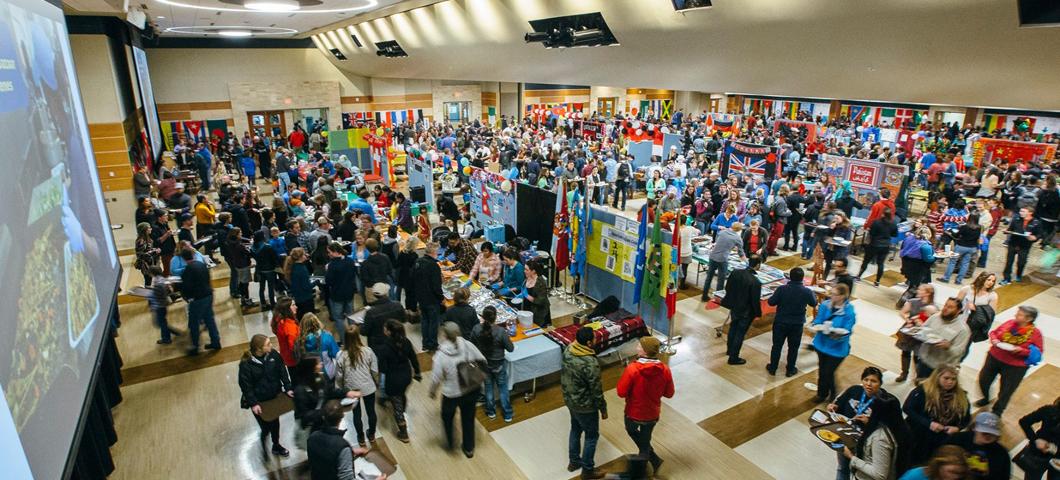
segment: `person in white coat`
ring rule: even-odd
[[[438,389],[442,391],[441,415],[448,447],[453,448],[453,421],[458,407],[461,415],[462,451],[467,458],[473,458],[475,443],[475,405],[481,389],[481,383],[468,385],[463,382],[458,372],[459,365],[466,362],[485,363],[486,359],[475,345],[462,337],[460,328],[455,322],[445,322],[442,326],[444,339],[434,355],[429,395],[433,399],[437,397]]]

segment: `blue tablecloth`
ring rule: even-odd
[[[562,365],[562,351],[559,345],[544,335],[537,336],[514,343],[514,351],[506,353],[505,357],[507,361],[508,375],[508,385],[509,391],[515,383],[534,379],[560,370]]]

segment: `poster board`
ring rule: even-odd
[[[831,174],[838,184],[848,180],[857,195],[869,193],[877,196],[880,189],[886,189],[891,190],[891,199],[897,199],[901,191],[902,184],[908,172],[908,166],[887,164],[872,160],[866,160],[830,155],[823,155],[823,171]]]
[[[587,249],[587,259],[589,264],[618,276],[623,280],[631,283],[635,282],[634,272],[636,267],[637,245],[637,230],[639,222],[616,216],[616,225],[610,225],[598,220],[593,220],[593,229],[588,240]],[[669,254],[664,250],[664,255]]]
[[[598,266],[600,258],[592,251],[600,248],[603,227],[611,227],[621,231],[630,232],[630,237],[633,241],[632,252],[636,254],[636,238],[639,225],[635,218],[630,218],[618,215],[609,210],[593,206],[590,217],[593,221],[593,231],[588,240],[585,274],[582,284],[583,293],[598,302],[611,295],[618,298],[622,307],[632,312],[638,311],[638,307],[632,303],[636,287],[633,276],[625,277],[621,275],[621,264],[616,257],[615,264],[619,270],[618,274]],[[639,313],[649,327],[656,331],[665,333],[669,327],[666,304],[660,301],[658,307],[645,302],[639,308]],[[669,258],[672,239],[670,232],[662,231],[663,258]],[[606,258],[610,255],[605,255],[604,267],[606,267]]]
[[[876,190],[882,178],[883,168],[883,164],[876,161],[870,161],[855,159],[846,159],[846,165],[843,179],[850,182],[852,188],[860,194],[865,190]]]
[[[425,202],[432,206],[436,205],[434,194],[433,181],[433,170],[428,162],[423,160],[418,159],[411,155],[406,155],[406,174],[408,178],[408,185],[410,190],[414,187],[423,187],[425,192]]]
[[[980,166],[985,162],[991,162],[995,159],[1002,159],[1009,163],[1027,163],[1033,161],[1051,161],[1056,155],[1056,145],[1043,143],[1014,141],[1010,140],[987,138],[980,138],[972,144],[972,157],[976,167]]]
[[[502,184],[507,180],[502,176],[493,172],[471,166],[471,173],[468,179],[471,192],[471,213],[479,228],[484,228],[491,225],[509,225],[517,229],[516,192],[514,186],[506,192],[502,190]]]

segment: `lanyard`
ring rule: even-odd
[[[866,402],[866,394],[867,393],[863,392],[857,408],[855,410],[855,416],[861,415],[872,403],[875,398],[869,398]]]

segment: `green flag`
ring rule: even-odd
[[[663,270],[662,265],[663,260],[662,255],[662,236],[660,224],[660,214],[656,212],[653,228],[650,239],[648,243],[648,252],[644,272],[644,280],[642,286],[641,299],[654,306],[658,306],[663,297],[660,294],[661,285],[663,280],[662,275]]]

